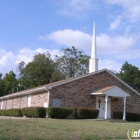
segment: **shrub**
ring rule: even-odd
[[[5,113],[6,115],[6,110],[2,109],[1,111],[0,109],[0,116],[6,116]]]
[[[132,113],[126,112],[126,120],[129,121],[140,121],[140,114]],[[123,112],[114,112],[113,115],[113,119],[123,119]]]
[[[9,109],[5,110],[0,110],[0,115],[3,116],[8,116],[21,117],[22,116],[21,109]]]
[[[97,118],[99,113],[99,110],[95,109],[85,108],[76,108],[75,113],[75,117],[79,119],[90,119]]]
[[[46,109],[43,107],[25,107],[27,108],[23,108],[21,111],[23,116],[29,117],[40,118],[46,117]]]
[[[67,117],[72,114],[72,108],[58,107],[51,107],[46,109],[48,110],[47,111],[48,117],[53,118],[57,118],[62,119]]]

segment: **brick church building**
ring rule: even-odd
[[[34,88],[14,93],[6,96],[0,97],[0,109],[22,108],[27,107],[36,107],[41,106],[46,108],[51,106],[58,107],[72,107],[73,109],[77,107],[96,108],[100,110],[98,118],[102,118],[107,119],[112,117],[113,112],[119,111],[123,112],[123,119],[125,120],[126,116],[126,112],[136,113],[140,114],[140,93],[139,93],[112,73],[112,72],[106,69],[98,70],[98,60],[96,57],[96,42],[95,27],[95,23],[94,25],[93,35],[92,48],[91,58],[89,61],[89,73],[79,76],[55,82]]]

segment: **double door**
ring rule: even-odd
[[[100,118],[104,118],[105,116],[105,97],[96,97],[96,109],[100,110],[99,111],[99,113],[98,117]],[[111,100],[112,99],[108,98],[107,107],[107,118],[111,118]]]

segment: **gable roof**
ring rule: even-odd
[[[106,91],[110,89],[116,87],[114,86],[109,86],[104,88],[103,88],[93,92],[94,93],[101,93]]]
[[[95,72],[89,73],[75,77],[69,78],[55,82],[53,82],[49,84],[44,85],[37,87],[25,90],[18,92],[8,95],[1,97],[0,96],[0,100],[11,98],[17,97],[20,96],[32,94],[37,92],[51,89],[51,88],[59,86],[67,83],[81,79],[89,76],[103,72],[107,72],[109,74],[121,83],[132,91],[140,96],[140,93],[135,90],[119,78],[107,69],[101,69],[103,70],[99,70]]]
[[[103,88],[96,91],[90,94],[91,95],[106,95],[114,97],[126,97],[131,96],[129,94],[117,86],[109,86],[104,88]]]

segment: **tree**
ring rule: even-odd
[[[132,65],[127,62],[125,62],[122,67],[121,70],[117,75],[117,76],[129,85],[136,90],[140,92],[140,71],[138,67]]]
[[[63,79],[64,76],[63,75],[56,67],[55,63],[54,62],[51,58],[51,56],[49,52],[47,52],[42,54],[40,53],[34,56],[33,61],[28,63],[25,67],[25,63],[22,61],[23,62],[19,63],[20,77],[20,79],[19,80],[21,85],[21,89],[29,88],[34,87],[45,84],[62,79]]]
[[[12,71],[11,70],[8,74],[7,72],[3,80],[4,84],[4,95],[10,94],[11,93],[17,91],[18,85],[18,81],[17,81],[15,73]]]
[[[62,49],[62,52],[60,56],[56,55],[56,56],[55,60],[58,68],[62,73],[66,75],[66,77],[73,77],[79,75],[85,74],[88,70],[89,66],[89,56],[85,55],[82,51],[78,51],[73,45],[72,48],[70,48]]]
[[[0,73],[0,96],[3,96],[4,94],[4,83],[2,77],[2,73]]]

